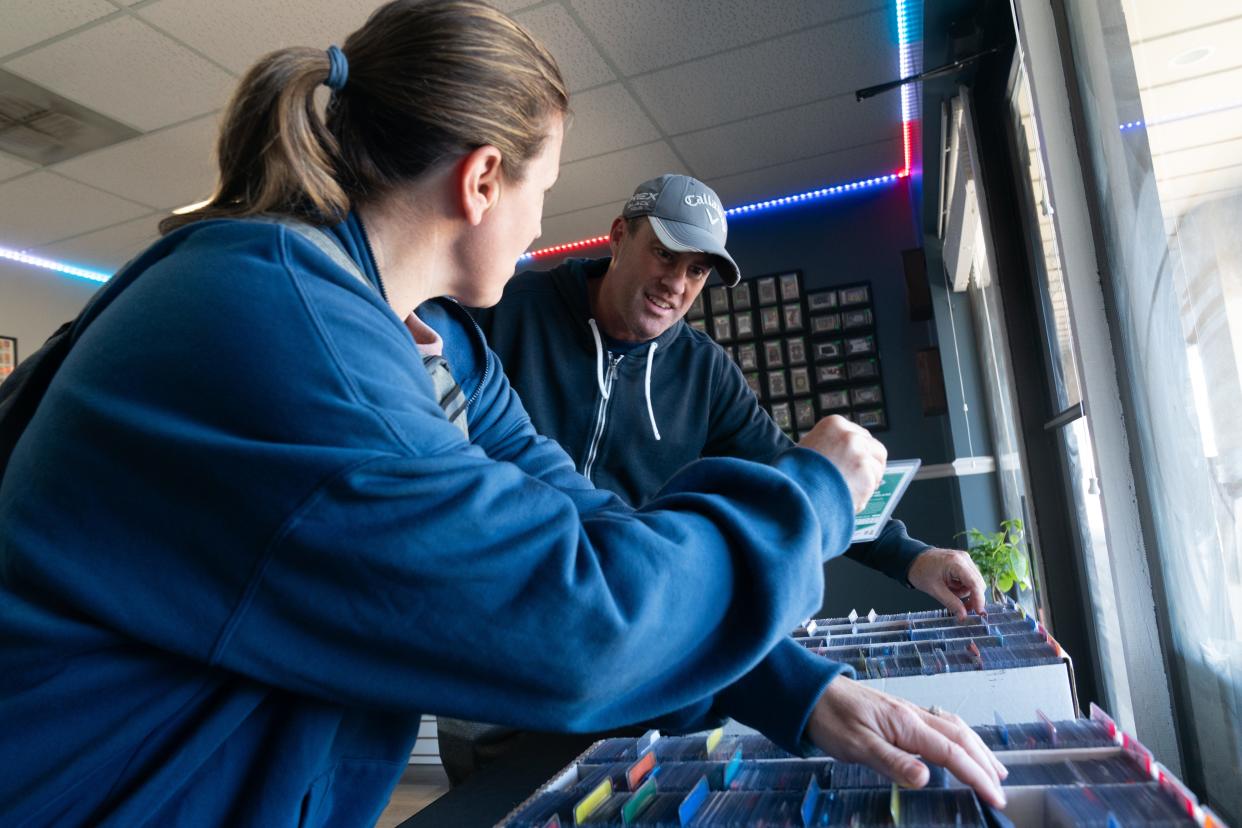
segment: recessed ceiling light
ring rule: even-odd
[[[1186,66],[1204,60],[1214,53],[1214,48],[1209,46],[1203,46],[1190,49],[1174,57],[1169,61],[1170,65],[1177,66]]]
[[[186,205],[175,209],[171,211],[174,214],[181,215],[193,212],[207,206],[211,202],[211,198],[205,200]]]

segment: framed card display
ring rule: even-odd
[[[740,368],[744,371],[752,371],[758,369],[758,360],[757,347],[754,342],[741,343],[737,347],[737,360]]]
[[[788,273],[779,276],[780,294],[782,300],[787,302],[799,300],[800,295],[798,273]]]
[[[862,378],[873,378],[879,376],[879,371],[878,362],[875,358],[852,360],[848,362],[848,375],[851,380]]]
[[[778,300],[777,293],[777,282],[775,277],[767,277],[757,280],[758,304],[762,306],[776,304]]]
[[[788,396],[788,385],[786,376],[786,372],[782,369],[768,371],[767,376],[768,391],[770,397],[775,398]]]
[[[883,403],[883,395],[880,385],[867,385],[865,386],[858,386],[851,389],[851,400],[852,404],[855,408],[875,405],[879,405]]]
[[[703,318],[706,312],[704,295],[701,293],[696,296],[687,312],[687,318],[691,320]]]
[[[874,336],[868,335],[863,336],[851,337],[844,340],[846,356],[858,356],[874,354],[876,349]]]
[[[808,397],[794,399],[793,406],[794,419],[796,426],[800,429],[808,429],[812,427],[816,421],[814,404],[812,399]]]
[[[729,311],[729,289],[723,286],[713,286],[709,288],[709,297],[710,307],[713,314],[717,314]]]
[[[784,323],[784,330],[791,332],[801,331],[803,329],[802,314],[802,309],[800,305],[782,305],[782,315]]]
[[[774,306],[761,308],[760,313],[760,327],[762,334],[766,335],[780,332],[781,328],[781,318],[780,309]]]
[[[848,408],[850,405],[848,389],[839,389],[830,391],[820,392],[819,397],[820,409],[825,412],[835,411]]]
[[[700,318],[698,319],[692,319],[687,322],[694,329],[706,334],[708,333],[707,327],[707,323],[705,319]]]
[[[754,315],[749,311],[734,313],[734,329],[737,339],[743,339],[753,337],[755,333],[754,326]]]
[[[830,340],[832,341],[818,342],[813,343],[815,361],[838,360],[844,356],[844,349],[842,341],[838,340]]]
[[[782,367],[785,365],[782,344],[781,340],[768,340],[763,343],[764,351],[764,363],[765,367],[770,368]]]
[[[732,328],[732,317],[727,312],[713,316],[713,338],[718,342],[727,342],[733,339]]]
[[[822,334],[833,333],[840,330],[842,325],[841,313],[831,313],[829,314],[813,314],[810,318],[811,334]]]
[[[808,294],[807,299],[808,310],[812,313],[822,311],[835,309],[838,305],[838,295],[836,290],[829,290],[827,291],[820,291]]]
[[[851,330],[861,328],[867,328],[873,326],[873,316],[872,311],[868,308],[857,308],[859,309],[847,310],[842,313],[842,327],[847,330]]]
[[[6,378],[15,370],[18,360],[17,339],[14,337],[0,336],[0,382]]]
[[[763,393],[759,374],[756,370],[755,372],[745,372],[744,376],[747,384],[753,393],[758,397],[762,397]]]
[[[771,407],[772,418],[779,428],[785,431],[791,431],[793,427],[793,420],[790,403],[786,402],[774,403]]]
[[[807,394],[811,393],[811,384],[809,370],[806,366],[794,367],[789,370],[790,388],[792,394],[797,395]]]
[[[742,282],[732,289],[732,305],[735,311],[749,310],[752,306],[752,291],[750,282]]]
[[[801,337],[786,339],[786,347],[789,365],[801,365],[806,364],[807,360],[806,347],[806,340]]]
[[[843,362],[819,364],[816,369],[816,383],[820,385],[833,384],[843,382],[847,379],[846,371],[846,367]]]
[[[854,413],[854,420],[860,425],[866,428],[873,429],[885,429],[888,427],[885,415],[883,409],[874,409],[872,410],[858,411]]]
[[[846,306],[864,304],[869,304],[871,300],[870,295],[870,289],[869,285],[856,285],[839,289],[839,305]]]

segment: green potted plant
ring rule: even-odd
[[[1001,521],[1001,531],[988,534],[972,527],[966,534],[969,540],[968,552],[990,587],[992,601],[1000,601],[1016,584],[1024,590],[1029,588],[1029,563],[1023,547],[1023,522],[1017,518]]]

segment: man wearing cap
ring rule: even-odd
[[[499,305],[473,312],[539,432],[560,442],[585,477],[640,507],[678,470],[699,457],[723,456],[768,463],[792,444],[763,409],[736,366],[712,339],[681,321],[715,269],[730,288],[740,281],[740,270],[726,249],[727,218],[716,193],[695,178],[665,174],[640,185],[613,222],[608,236],[611,258],[568,260],[552,270],[522,272],[509,282]],[[845,554],[932,595],[959,614],[983,608],[984,582],[965,552],[933,548],[908,536],[902,523],[894,520],[869,544],[854,546]],[[748,680],[758,687],[798,685],[798,673],[810,675],[823,660],[789,639],[777,647]],[[468,746],[476,758],[488,756],[490,736],[477,725],[441,719],[441,752],[451,779],[458,782],[468,737],[483,736]],[[728,714],[764,695],[749,687],[725,692],[718,712]],[[840,429],[860,429],[838,417]],[[765,714],[749,710],[751,722]]]

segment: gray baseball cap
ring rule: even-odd
[[[624,218],[647,217],[655,234],[663,245],[676,252],[703,252],[714,257],[717,269],[726,285],[733,287],[741,280],[740,269],[726,250],[727,222],[724,210],[715,192],[700,181],[684,175],[666,174],[640,184],[621,211]]]

